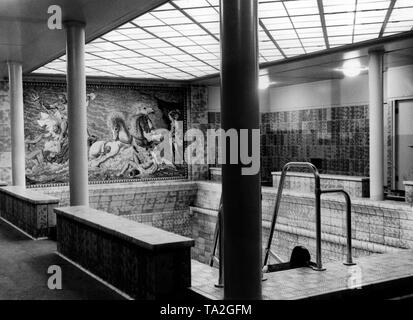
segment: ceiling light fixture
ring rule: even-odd
[[[259,88],[260,90],[264,90],[268,88],[270,84],[269,77],[267,76],[260,76],[259,79]]]
[[[259,77],[259,86],[258,84],[259,90],[265,90],[269,88],[272,85],[276,84],[278,82],[271,82],[269,77],[268,75],[264,75]]]

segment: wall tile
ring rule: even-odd
[[[312,161],[319,169],[321,173],[361,176],[368,176],[369,171],[368,118],[368,106],[363,106],[335,107],[306,110],[261,113],[261,168],[263,184],[271,185],[271,171],[280,171],[287,162],[294,161]],[[216,129],[220,127],[220,112],[209,112],[208,119],[210,128]]]

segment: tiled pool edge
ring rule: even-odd
[[[407,204],[388,201],[380,202],[359,198],[361,199],[353,199],[352,214],[353,244],[355,256],[362,256],[374,253],[391,252],[402,248],[413,249],[413,208]],[[285,190],[280,212],[277,222],[274,243],[275,252],[279,253],[283,259],[287,260],[294,246],[299,245],[305,245],[315,256],[314,195]],[[193,251],[193,258],[197,259],[202,262],[208,261],[212,246],[216,218],[215,214],[218,207],[221,191],[220,183],[208,182],[199,182],[197,196],[193,211],[192,236],[196,241],[196,245]],[[336,260],[344,260],[346,252],[345,203],[343,198],[335,196],[322,196],[322,207],[323,257],[325,261]],[[269,188],[263,187],[263,244],[268,237],[268,230],[265,226],[271,219],[277,191],[275,188]]]
[[[402,290],[399,285],[400,280],[413,284],[413,250],[404,250],[403,254],[397,253],[378,254],[356,259],[357,265],[351,267],[345,266],[340,262],[332,262],[325,265],[326,271],[315,271],[309,268],[301,268],[265,274],[267,280],[263,282],[263,300],[294,300],[309,299],[372,298],[372,296],[391,294],[391,290]],[[223,299],[223,290],[214,286],[218,278],[218,270],[194,260],[192,264],[193,276],[191,290],[206,299],[217,300]],[[383,292],[383,286],[388,286],[384,288],[390,292]]]
[[[180,234],[180,235],[192,237],[196,240],[196,246],[193,250],[192,257],[204,262],[208,260],[211,250],[215,225],[215,217],[205,215],[200,218],[191,213],[190,207],[216,210],[221,196],[221,183],[203,181],[169,182],[158,183],[91,185],[91,207]],[[413,248],[413,207],[405,203],[385,202],[378,202],[367,199],[353,198],[353,243],[356,257],[379,252],[387,252],[401,248]],[[311,194],[306,194],[285,190],[275,234],[274,245],[278,247],[276,251],[287,260],[294,245],[303,245],[314,251],[314,209],[314,201]],[[345,254],[345,215],[343,198],[325,195],[322,199],[323,256],[325,261],[342,260]],[[271,218],[277,190],[271,187],[264,187],[262,204],[263,212],[263,242],[268,238],[267,225]],[[62,205],[67,205],[68,193],[67,187],[42,189],[60,199]]]

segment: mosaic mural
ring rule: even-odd
[[[186,178],[188,174],[187,164],[174,164],[157,152],[155,147],[164,140],[165,134],[174,130],[174,123],[178,121],[186,126],[186,89],[171,87],[153,87],[133,85],[100,85],[88,84],[87,91],[88,132],[85,138],[88,142],[89,168],[89,182],[116,182],[130,180],[141,180]],[[24,84],[26,163],[26,179],[28,185],[61,184],[67,183],[69,179],[68,164],[69,153],[66,85],[58,83],[33,82]]]

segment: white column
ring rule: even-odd
[[[383,101],[383,53],[379,51],[372,51],[369,55],[369,97],[370,137],[370,156],[370,198],[374,200],[384,200],[384,159],[383,155],[384,145]]]
[[[68,108],[69,152],[69,172],[70,194],[70,206],[76,206],[82,205],[87,206],[89,202],[88,189],[88,158],[87,135],[87,113],[86,90],[85,61],[85,23],[75,21],[65,22],[67,38],[67,46],[66,50],[67,60],[67,90]]]
[[[10,114],[11,112],[11,132],[12,154],[12,184],[15,186],[21,186],[25,187],[26,183],[25,174],[25,148],[24,125],[23,85],[22,74],[22,64],[19,62],[8,62],[9,78]]]

